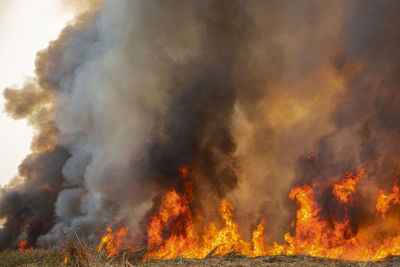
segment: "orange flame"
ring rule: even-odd
[[[274,242],[269,245],[264,242],[264,220],[261,220],[253,232],[251,241],[244,240],[238,226],[234,220],[233,207],[227,200],[222,200],[219,211],[224,223],[220,228],[213,221],[202,226],[202,219],[193,215],[190,206],[193,201],[193,184],[187,167],[183,167],[178,170],[185,181],[183,193],[173,189],[165,193],[161,200],[158,210],[151,216],[147,229],[148,251],[145,258],[171,259],[176,257],[197,258],[203,258],[209,255],[221,255],[233,252],[251,257],[284,254],[288,255],[301,254],[319,257],[338,258],[350,260],[379,260],[391,255],[400,255],[400,234],[396,235],[377,240],[373,232],[366,227],[352,228],[351,219],[346,212],[354,201],[354,197],[358,184],[365,174],[364,168],[357,172],[345,174],[343,178],[335,183],[322,183],[310,185],[305,185],[293,188],[289,194],[290,199],[296,201],[298,208],[295,219],[292,223],[293,230],[284,235],[285,242],[281,244]],[[400,227],[385,220],[385,215],[391,204],[400,204],[400,189],[395,182],[390,195],[380,191],[377,197],[376,209],[384,219],[383,223],[393,228],[400,233]],[[340,219],[321,216],[322,209],[316,200],[321,193],[321,188],[332,194],[332,201],[336,201],[337,205],[343,208],[344,216]],[[110,228],[98,248],[99,252],[105,245],[108,257],[115,255],[121,246],[121,239],[127,234],[123,227],[114,234]]]
[[[107,226],[107,231],[108,233],[104,236],[103,236],[97,248],[97,252],[100,252],[104,247],[105,251],[105,256],[108,258],[112,257],[118,253],[118,252],[122,247],[122,242],[124,237],[126,236],[129,229],[128,227],[123,227],[118,230],[119,231],[113,232],[111,226]]]
[[[376,208],[381,214],[384,219],[386,218],[386,213],[390,207],[390,203],[396,204],[400,204],[400,189],[397,185],[397,181],[396,179],[392,188],[392,193],[390,194],[386,194],[381,190],[379,191],[376,206]]]
[[[354,176],[353,177],[353,173],[345,174],[345,179],[342,180],[335,184],[333,184],[333,193],[337,198],[340,202],[347,203],[352,202],[351,195],[355,190],[355,187],[364,174],[365,173],[364,169],[362,169]]]
[[[237,225],[234,221],[232,213],[233,207],[228,201],[222,200],[220,209],[220,213],[224,221],[225,226],[219,230],[214,222],[207,225],[201,235],[196,229],[192,213],[189,206],[193,199],[192,191],[193,183],[189,181],[185,183],[185,192],[180,196],[174,189],[166,194],[157,213],[151,217],[149,225],[147,229],[149,252],[146,258],[153,258],[166,259],[178,257],[178,256],[190,258],[203,258],[210,253],[220,255],[234,251],[240,254],[245,254],[253,256],[262,255],[265,251],[263,239],[263,222],[262,220],[254,232],[252,242],[243,241]],[[188,179],[188,170],[186,166],[178,169],[184,179]],[[164,238],[163,233],[171,233],[168,237]]]
[[[390,237],[379,243],[375,241],[375,236],[368,232],[368,229],[359,228],[357,232],[352,232],[349,218],[340,221],[334,220],[330,222],[319,216],[320,208],[314,198],[314,191],[312,187],[306,185],[301,187],[294,188],[290,193],[289,197],[297,202],[300,208],[298,210],[295,225],[295,234],[286,233],[285,238],[286,243],[283,245],[285,254],[305,254],[320,257],[338,258],[350,260],[377,260],[382,259],[390,255],[400,255],[400,235],[394,237]],[[345,178],[336,183],[331,185],[333,189],[332,193],[335,195],[338,201],[345,204],[352,202],[352,194],[355,190],[357,184],[365,173],[364,168],[354,175],[350,174],[345,175]]]
[[[232,212],[233,208],[228,201],[224,200],[221,203],[220,212],[225,224],[224,228],[217,229],[215,223],[211,223],[207,226],[203,235],[196,235],[191,214],[189,214],[189,220],[186,226],[186,236],[178,234],[173,234],[166,240],[162,239],[160,228],[160,220],[154,217],[148,229],[149,242],[154,248],[147,255],[148,258],[153,258],[166,259],[178,257],[178,256],[190,258],[203,258],[213,251],[213,254],[222,255],[234,251],[240,254],[246,254],[252,256],[256,256],[261,255],[265,252],[263,238],[263,222],[262,220],[253,234],[253,238],[252,242],[243,241],[237,225],[233,220]],[[159,247],[154,247],[157,243]],[[158,241],[155,244],[154,240]]]
[[[22,240],[17,246],[18,246],[18,250],[21,251],[32,251],[33,249],[33,247],[28,245],[28,242],[26,240]]]

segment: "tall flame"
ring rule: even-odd
[[[178,256],[192,258],[203,258],[210,254],[221,255],[231,252],[253,256],[258,256],[265,253],[263,237],[263,219],[259,224],[253,234],[252,242],[248,242],[243,240],[237,224],[234,221],[232,212],[233,208],[231,204],[226,200],[221,200],[220,212],[221,216],[224,221],[224,226],[218,229],[215,223],[209,223],[201,233],[196,229],[192,213],[189,206],[193,199],[192,189],[193,183],[188,180],[185,184],[185,192],[180,196],[174,189],[166,194],[158,212],[152,216],[147,232],[150,251],[147,255],[148,258],[157,258],[164,259],[173,258]],[[188,179],[188,170],[186,166],[179,169],[182,178]],[[171,234],[165,239],[162,235],[166,231]]]

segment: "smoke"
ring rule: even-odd
[[[328,191],[317,197],[324,208],[321,214],[327,217],[351,216],[354,223],[370,216],[370,211],[361,203],[374,201],[371,196],[381,187],[390,188],[393,177],[398,176],[398,90],[399,34],[396,29],[399,6],[396,1],[304,1],[300,2],[223,0],[187,1],[150,1],[104,0],[67,2],[81,12],[46,49],[38,53],[36,63],[36,77],[27,81],[23,88],[5,89],[6,111],[15,119],[26,118],[37,131],[31,146],[33,152],[21,163],[19,171],[24,183],[3,190],[1,196],[0,215],[5,221],[0,233],[0,249],[14,247],[20,239],[27,239],[29,244],[44,247],[59,244],[59,240],[77,234],[91,241],[97,241],[99,230],[116,221],[129,226],[141,237],[150,213],[158,208],[161,196],[168,190],[183,190],[184,184],[178,169],[185,165],[195,186],[193,212],[207,221],[216,220],[220,199],[228,198],[236,209],[234,214],[245,237],[261,217],[266,223],[266,235],[269,240],[276,240],[289,230],[294,211],[286,196],[292,187],[319,181],[334,181],[343,177],[343,173],[366,167],[368,177],[360,182],[362,189],[355,201],[355,209],[328,208],[337,205]]]

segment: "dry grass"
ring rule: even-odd
[[[348,267],[375,267],[400,266],[400,258],[394,258],[379,262],[354,262],[316,258],[305,256],[275,256],[252,258],[233,256],[233,255],[216,258],[210,258],[197,260],[195,259],[184,259],[178,258],[170,260],[148,260],[145,262],[141,262],[142,252],[122,252],[115,257],[108,259],[101,255],[84,252],[78,252],[73,250],[75,252],[57,251],[51,251],[35,250],[31,252],[8,251],[0,253],[0,266],[28,266],[32,267],[53,266],[68,266],[81,267],[85,266],[92,267],[133,267],[131,266],[150,267],[191,266],[205,267],[206,266],[216,266],[254,267],[258,266],[273,267],[321,267],[325,266]],[[72,252],[76,254],[71,254],[67,265],[64,262],[65,255]]]
[[[0,252],[0,266],[8,266],[12,267],[17,266],[42,267],[47,266],[100,267],[130,267],[134,266],[143,267],[147,267],[194,266],[202,267],[209,266],[231,266],[254,267],[258,266],[273,267],[321,267],[325,266],[336,267],[377,267],[400,266],[400,257],[394,257],[378,262],[354,262],[321,258],[316,258],[298,255],[299,256],[270,256],[266,257],[250,258],[231,253],[222,257],[214,257],[210,256],[204,259],[184,259],[178,258],[170,260],[151,260],[143,261],[147,249],[127,250],[122,251],[114,257],[106,258],[103,253],[98,253],[85,242],[77,241],[72,241],[67,244],[63,250],[35,250],[30,252],[8,251]],[[68,258],[68,264],[63,263],[66,257]]]

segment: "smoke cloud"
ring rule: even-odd
[[[5,89],[6,111],[15,119],[27,118],[36,131],[31,147],[33,152],[20,164],[19,173],[23,183],[3,190],[0,201],[0,216],[5,221],[0,232],[0,249],[12,248],[22,239],[27,239],[30,245],[47,247],[59,244],[59,240],[77,234],[96,243],[99,230],[116,221],[130,227],[142,239],[149,216],[159,206],[162,194],[171,189],[183,191],[185,181],[179,176],[179,168],[186,166],[195,186],[192,212],[207,221],[217,220],[220,199],[229,199],[235,208],[234,215],[245,237],[250,239],[250,230],[264,217],[266,240],[277,240],[290,230],[290,222],[295,218],[294,205],[287,197],[291,187],[321,181],[337,181],[346,173],[366,168],[366,178],[360,182],[360,190],[351,209],[341,209],[331,198],[331,192],[323,192],[315,196],[324,208],[320,216],[352,219],[354,232],[362,223],[372,225],[376,220],[367,207],[373,206],[379,188],[390,189],[393,178],[399,176],[400,144],[397,137],[400,129],[399,110],[399,55],[400,36],[397,29],[400,4],[396,1],[258,1],[254,0],[154,1],[106,0],[102,1],[75,1],[67,3],[81,12],[46,49],[38,53],[36,61],[36,77],[26,81],[24,87]]]

